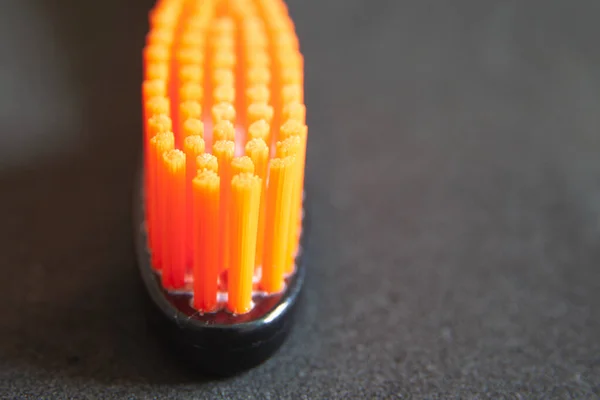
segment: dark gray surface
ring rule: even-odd
[[[138,155],[140,60],[148,1],[6,1],[0,14],[3,50],[0,67],[0,222],[0,398],[212,398],[241,399],[394,398],[410,394],[417,398],[598,398],[600,386],[600,51],[599,1],[388,1],[364,0],[292,1],[290,6],[306,56],[310,135],[308,171],[314,211],[310,277],[297,328],[281,351],[266,364],[237,378],[214,382],[184,371],[159,347],[145,325],[130,236],[130,185]]]

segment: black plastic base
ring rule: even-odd
[[[308,229],[306,206],[301,239],[301,251],[296,261],[297,265],[296,272],[287,281],[286,290],[280,294],[259,299],[251,312],[243,315],[233,315],[225,311],[201,315],[190,306],[190,295],[175,295],[165,292],[161,286],[159,277],[151,267],[144,220],[143,192],[139,186],[135,196],[135,232],[136,248],[140,273],[149,297],[150,322],[173,349],[184,359],[207,374],[225,376],[236,374],[260,364],[278,350],[290,331],[304,281],[306,270],[304,263]]]

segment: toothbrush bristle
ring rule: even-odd
[[[228,121],[234,123],[236,119],[236,111],[234,107],[231,103],[227,102],[221,102],[214,105],[211,110],[212,114],[212,118],[213,124],[217,124],[221,121]]]
[[[202,110],[201,106],[197,100],[188,100],[186,101],[181,101],[179,109],[179,114],[180,122],[183,121],[185,122],[190,119],[200,119],[202,115]]]
[[[284,278],[287,244],[287,231],[289,227],[289,216],[292,203],[292,195],[294,172],[296,161],[295,155],[289,157],[272,159],[269,166],[269,182],[267,192],[267,203],[268,207],[266,213],[263,264],[262,279],[260,283],[261,289],[268,293],[276,293],[284,289]]]
[[[216,157],[212,154],[208,153],[204,153],[196,158],[196,165],[198,171],[208,170],[217,173],[218,171],[218,162]]]
[[[156,96],[151,98],[146,102],[145,113],[150,116],[157,115],[162,115],[160,114],[169,115],[170,103],[168,98],[160,96]]]
[[[183,133],[184,137],[193,136],[199,136],[204,138],[204,125],[200,119],[196,117],[189,117],[183,124]]]
[[[230,289],[228,293],[228,307],[232,312],[240,314],[246,313],[251,309],[252,301],[252,292],[256,245],[256,234],[258,226],[261,179],[251,173],[242,173],[234,176],[231,182],[231,186],[230,249],[228,284]]]
[[[201,135],[189,135],[184,140],[184,150],[186,161],[186,171],[185,175],[186,183],[186,231],[185,235],[186,249],[186,263],[188,273],[191,269],[192,254],[193,244],[193,227],[191,215],[192,215],[192,180],[196,177],[198,169],[196,165],[196,158],[205,152],[205,142]]]
[[[250,157],[246,156],[242,156],[240,157],[235,157],[232,161],[231,166],[232,164],[232,174],[235,178],[235,176],[241,174],[248,174],[252,175],[255,173],[255,169],[254,164]]]
[[[213,152],[217,158],[219,170],[219,174],[221,181],[220,206],[219,243],[219,251],[220,255],[219,268],[221,272],[227,269],[229,262],[229,238],[230,228],[229,221],[231,216],[230,201],[230,197],[232,173],[232,168],[231,164],[234,156],[235,144],[233,141],[226,140],[216,141],[213,147]]]
[[[204,168],[193,180],[193,212],[192,216],[193,230],[193,278],[194,298],[193,305],[196,309],[209,312],[216,308],[217,303],[219,250],[218,243],[219,238],[217,234],[219,228],[220,180],[216,171]]]
[[[160,79],[148,79],[143,82],[142,87],[143,100],[145,104],[150,98],[159,96],[163,96],[163,97],[167,95],[167,84],[166,80]],[[146,69],[151,68],[154,64],[150,64]]]
[[[150,29],[142,56],[144,64],[142,91],[144,127],[146,225],[152,266],[160,274],[164,291],[192,294],[192,307],[202,313],[226,309],[235,314],[245,314],[259,298],[284,291],[287,277],[293,275],[301,225],[304,170],[306,150],[306,108],[304,104],[303,73],[304,63],[295,29],[283,0],[159,0],[149,14]]]
[[[163,214],[164,227],[163,234],[161,238],[162,242],[165,267],[162,272],[162,283],[165,288],[175,290],[184,287],[186,264],[185,220],[186,204],[185,193],[186,171],[186,155],[180,150],[174,149],[164,153],[162,159],[162,186],[165,199]]]
[[[268,123],[265,119],[261,119],[252,123],[248,128],[247,135],[249,139],[261,139],[265,142],[269,142],[270,131],[270,127]]]
[[[165,196],[163,195],[166,191],[162,177],[162,171],[163,155],[174,148],[174,136],[172,132],[164,132],[156,134],[150,141],[149,152],[147,159],[149,167],[149,175],[148,180],[149,184],[146,190],[147,221],[150,240],[149,245],[152,250],[152,261],[155,268],[159,269],[163,269],[163,254],[162,243],[163,229],[165,231],[163,210],[165,209]]]

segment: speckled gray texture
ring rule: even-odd
[[[140,136],[139,59],[149,1],[6,1],[0,14],[3,43],[19,39],[23,44],[3,53],[0,81],[13,85],[0,87],[0,188],[0,269],[0,398],[233,399],[472,398],[598,398],[600,389],[600,34],[599,1],[359,0],[292,1],[290,5],[306,57],[310,135],[308,172],[314,220],[308,286],[296,329],[282,350],[266,364],[234,379],[211,381],[182,370],[146,329],[130,237],[130,195]]]

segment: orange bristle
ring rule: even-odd
[[[195,82],[193,83],[203,84],[204,71],[200,65],[196,65],[192,64],[193,65],[184,65],[180,68],[179,73],[179,78],[180,82]]]
[[[234,83],[234,76],[233,71],[228,69],[218,68],[213,71],[212,78],[212,82],[213,86],[226,85],[231,87]]]
[[[304,182],[304,172],[306,153],[307,127],[297,119],[289,119],[281,128],[281,136],[284,142],[294,139],[298,144],[298,148],[299,168],[294,196],[296,202],[292,207],[292,218],[296,223],[292,222],[290,234],[290,243],[295,243],[290,250],[290,258],[288,266],[288,271],[292,268],[296,253],[298,229],[297,225],[301,222],[302,194],[302,190]]]
[[[231,183],[231,222],[230,231],[231,235],[230,250],[231,254],[230,259],[228,298],[228,309],[234,313],[241,314],[248,312],[252,305],[252,280],[254,269],[256,245],[256,235],[258,224],[261,183],[260,178],[248,173],[243,173],[234,176]]]
[[[249,68],[253,68],[260,67],[269,68],[271,63],[268,53],[262,48],[250,47],[255,44],[251,43],[249,45],[249,50],[252,50],[253,52],[247,55],[246,63]]]
[[[179,44],[183,50],[187,50],[197,52],[200,54],[192,56],[196,59],[198,64],[202,63],[204,60],[204,47],[206,43],[205,38],[204,32],[206,28],[205,26],[199,25],[194,21],[190,21],[188,20],[181,35],[180,39]],[[182,56],[185,51],[180,53]]]
[[[294,136],[300,136],[302,132],[303,126],[301,122],[294,119],[288,119],[280,128],[280,137],[282,141]]]
[[[172,37],[167,43],[162,45],[166,51],[167,56],[161,61],[169,68],[169,72],[167,76],[162,78],[169,83],[168,92],[172,109],[171,114],[174,119],[176,146],[181,143],[177,140],[178,132],[180,126],[177,114],[179,100],[175,88],[177,80],[173,71],[177,69],[177,63],[172,56],[173,52],[177,49],[178,45],[180,29],[179,29],[185,2],[184,0],[174,1],[159,1],[156,6],[150,13],[150,26],[152,30],[158,30],[166,32]],[[157,44],[148,44],[147,49]],[[154,70],[160,70],[165,68],[160,67]],[[146,68],[146,73],[151,72]]]
[[[213,38],[211,42],[211,46],[215,51],[231,53],[235,51],[235,38],[231,35],[227,33],[223,33],[222,36],[217,36]]]
[[[184,83],[181,87],[179,91],[179,98],[181,102],[191,101],[195,101],[201,103],[203,96],[204,92],[202,86],[198,83],[193,81],[189,81]]]
[[[232,34],[235,29],[235,22],[229,17],[221,17],[213,20],[210,29],[211,33],[214,37],[218,37],[224,35]],[[224,0],[217,3],[225,4]]]
[[[301,154],[301,146],[302,142],[300,136],[296,135],[287,137],[284,141],[277,143],[276,153],[278,157],[294,156],[297,160],[295,164],[293,175],[293,185],[291,199],[288,230],[286,234],[287,238],[285,272],[288,274],[293,273],[295,256],[296,252],[297,226],[298,219],[301,211],[301,204],[295,201],[299,198],[302,188],[300,184],[301,170],[302,165],[300,160]]]
[[[265,29],[264,24],[258,18],[254,18],[254,20],[244,23],[242,27],[244,47],[249,50],[252,50],[252,52],[247,51],[245,54],[247,57],[251,57],[253,53],[259,51],[268,49],[268,40]]]
[[[149,32],[146,36],[146,43],[149,45],[160,45],[168,47],[172,46],[174,36],[174,32],[170,30],[166,29],[156,29]]]
[[[280,84],[283,85],[294,85],[292,84],[303,85],[302,76],[296,68],[288,68],[282,67],[280,74]]]
[[[246,76],[249,86],[260,85],[269,85],[271,80],[271,75],[269,71],[266,67],[254,67],[249,69]]]
[[[172,132],[173,128],[171,119],[165,114],[153,114],[146,122],[146,144],[154,137],[159,133],[168,132]],[[145,166],[149,168],[149,160],[147,157],[145,161]],[[146,175],[147,179],[148,177],[147,173]]]
[[[152,138],[158,133],[166,131],[172,131],[172,122],[170,118],[165,114],[153,114],[148,120],[148,126],[149,134],[148,138]]]
[[[293,178],[296,159],[292,156],[284,158],[276,158],[271,161],[269,168],[269,179],[266,202],[267,206],[262,270],[261,289],[268,293],[278,293],[284,288],[284,273],[286,264],[287,234],[289,223],[289,217],[293,187]]]
[[[270,91],[267,85],[263,84],[254,85],[249,87],[246,91],[246,102],[250,105],[256,103],[264,104],[269,102],[270,98]]]
[[[233,86],[229,85],[220,85],[214,88],[213,94],[213,98],[215,103],[233,103],[235,99],[235,90]]]
[[[229,264],[229,226],[230,196],[231,180],[232,176],[231,171],[231,165],[234,155],[235,145],[233,141],[217,141],[213,147],[213,151],[218,161],[219,174],[222,183],[220,189],[220,228],[219,238],[220,270],[225,270]]]
[[[153,63],[148,65],[145,72],[145,79],[150,80],[162,80],[167,81],[169,78],[169,67],[167,62],[162,62],[160,63]]]
[[[267,172],[268,165],[269,149],[264,139],[260,138],[255,138],[248,141],[245,148],[246,153],[252,160],[254,166],[255,174],[262,180],[260,203],[260,207],[258,227],[256,257],[255,265],[258,266],[262,264],[264,233],[264,226],[265,216]]]
[[[186,231],[185,235],[186,249],[186,263],[189,264],[192,259],[192,219],[190,218],[192,211],[192,180],[197,176],[197,167],[196,163],[197,157],[204,153],[205,149],[205,143],[201,135],[189,135],[184,140],[184,151],[186,158],[186,171],[185,175],[186,183],[186,217]]]
[[[160,79],[153,79],[151,80],[147,80],[143,82],[142,87],[142,92],[143,102],[146,103],[150,99],[154,97],[162,96],[163,97],[167,96],[167,84],[166,80]]]
[[[218,163],[217,158],[213,155],[208,153],[204,153],[196,158],[196,166],[198,171],[208,170],[213,172],[218,173]]]
[[[248,131],[248,135],[249,139],[261,139],[268,143],[270,128],[269,124],[263,119],[261,119],[249,125]]]
[[[234,71],[235,61],[235,53],[231,50],[222,50],[210,55],[211,57],[211,62],[208,66],[211,76],[212,76],[211,87],[209,87],[210,93],[212,95],[216,87],[220,85],[235,85],[235,76]],[[216,74],[215,71],[230,71],[232,74],[218,72]],[[210,102],[212,105],[216,103],[211,96]],[[228,81],[232,78],[230,82]]]
[[[218,174],[211,170],[202,170],[193,180],[193,211],[192,216],[193,236],[193,279],[194,307],[201,311],[211,311],[217,306],[217,297],[219,266],[219,230],[220,182]]]
[[[267,104],[263,103],[253,103],[248,107],[247,114],[247,120],[249,127],[253,124],[257,122],[262,120],[269,125],[272,121],[273,115],[273,108]]]
[[[273,44],[276,49],[280,53],[287,51],[298,51],[299,42],[296,36],[291,34],[288,31],[284,33],[276,36]]]
[[[157,96],[149,99],[146,103],[145,111],[146,115],[151,116],[156,114],[160,114],[169,115],[170,105],[169,99],[165,97],[161,96]]]
[[[157,96],[146,101],[144,105],[144,128],[145,134],[144,147],[147,152],[147,145],[150,139],[159,131],[172,130],[172,124],[170,119],[167,121],[162,118],[168,118],[170,106],[169,100],[165,97]]]
[[[189,100],[187,101],[183,101],[180,105],[180,113],[179,117],[181,122],[185,124],[188,119],[200,119],[202,116],[201,107],[199,102],[194,100]]]
[[[282,158],[289,156],[294,156],[298,157],[299,154],[301,141],[299,136],[296,135],[288,137],[284,140],[277,143],[276,148],[276,156]]]
[[[234,107],[231,103],[225,102],[223,103],[219,103],[213,106],[211,110],[212,114],[212,118],[213,124],[217,124],[220,121],[224,120],[233,123],[235,122],[236,112]]]
[[[161,174],[162,156],[165,152],[174,149],[174,136],[172,132],[164,132],[156,135],[150,141],[148,162],[149,168],[149,184],[146,192],[148,215],[150,246],[152,257],[152,262],[156,269],[161,269],[163,262],[162,246],[164,222],[165,202],[165,189]]]
[[[306,107],[300,103],[296,103],[292,102],[285,105],[283,109],[283,120],[288,121],[286,120],[293,119],[302,123],[305,124],[306,118]]]
[[[301,226],[304,171],[307,133],[304,99],[304,63],[295,29],[283,0],[159,0],[149,16],[150,28],[143,53],[142,109],[144,129],[146,222],[152,266],[161,272],[161,283],[164,289],[193,293],[192,307],[202,313],[226,309],[240,315],[251,310],[256,299],[284,290],[289,275],[293,274]]]
[[[298,120],[294,119],[288,119],[285,124],[281,126],[281,130],[280,131],[282,140],[286,139],[293,136],[297,136],[300,142],[299,153],[300,170],[301,172],[299,179],[298,185],[303,186],[304,172],[306,153],[307,127],[303,123]],[[301,198],[298,200],[301,205]]]
[[[186,166],[186,156],[182,151],[174,149],[163,153],[161,178],[165,199],[163,214],[163,231],[162,242],[163,252],[162,285],[168,289],[182,289],[185,284],[186,260],[185,231],[185,215],[186,211],[185,196]]]
[[[222,119],[217,122],[214,126],[213,131],[213,141],[217,142],[220,141],[234,141],[235,136],[235,132],[233,124],[228,119]]]
[[[199,119],[193,118],[188,118],[183,125],[183,132],[184,138],[188,136],[200,136],[204,137],[204,124]]]
[[[182,114],[185,110],[182,109],[182,105],[191,102],[197,103],[201,110],[202,101],[204,94],[203,88],[200,83],[192,81],[188,81],[186,82],[182,82],[178,92],[179,108],[177,109],[176,128],[176,143],[179,148],[182,144],[183,138],[181,126],[185,122],[186,116]]]
[[[287,84],[282,89],[282,100],[284,105],[292,103],[299,103],[303,102],[303,92],[302,87],[298,84]]]
[[[198,48],[192,47],[187,47],[188,45],[180,42],[180,46],[181,45],[186,47],[180,47],[176,53],[176,60],[180,67],[190,66],[198,66],[202,64],[204,60],[204,56],[202,52]],[[197,44],[192,44],[194,46]]]
[[[255,171],[254,164],[251,158],[247,156],[240,157],[235,157],[232,161],[231,165],[232,169],[232,175],[234,176],[239,174],[246,173],[254,174]]]
[[[170,58],[170,51],[168,46],[161,45],[157,44],[147,46],[144,50],[143,53],[144,62],[147,64],[157,63],[168,62]]]
[[[178,17],[182,6],[183,1],[158,1],[156,6],[150,14],[150,24],[152,28],[165,29],[172,30],[176,25],[178,21]]]

